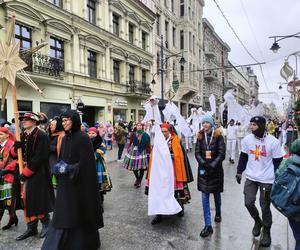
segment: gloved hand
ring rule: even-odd
[[[23,174],[21,174],[19,178],[21,182],[24,182],[29,178]]]
[[[66,174],[68,173],[70,169],[69,170],[69,165],[62,160],[61,160],[55,164],[52,168],[52,173],[56,175],[61,175]]]
[[[241,184],[242,175],[240,174],[236,174],[236,176],[235,177],[238,184]]]
[[[25,146],[25,144],[21,141],[15,141],[14,146],[13,146],[15,151],[17,151],[17,149],[22,148],[22,150]]]
[[[204,167],[205,165],[205,168],[207,175],[210,175],[213,171],[214,170],[212,166],[211,167],[210,163],[206,162],[208,163],[205,163]]]

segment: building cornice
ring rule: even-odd
[[[153,20],[152,21],[154,22],[156,18],[156,13],[155,13],[149,8],[139,0],[131,0],[132,4],[136,5],[134,6],[136,7],[143,11],[145,15],[147,15],[151,16]]]
[[[205,26],[209,29],[211,33],[219,42],[219,43],[227,49],[227,52],[230,52],[231,50],[231,49],[228,44],[221,39],[214,29],[214,28],[210,22],[205,18],[202,18],[203,28],[205,28]],[[203,37],[205,37],[204,35],[203,33]]]

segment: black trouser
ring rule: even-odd
[[[5,206],[4,201],[0,201],[0,221],[1,221],[4,214],[5,208]]]
[[[118,160],[121,160],[123,151],[125,146],[125,144],[119,144],[118,142]]]
[[[6,204],[7,201],[3,200],[4,201],[0,201],[0,222],[2,218],[6,208],[9,212],[10,219],[11,219],[16,216],[15,210],[16,200],[15,198],[11,198],[11,204],[9,206],[7,205]]]
[[[260,190],[260,196],[259,200],[262,213],[262,217],[263,225],[266,227],[271,227],[272,223],[272,216],[270,208],[270,194],[272,186],[272,184],[268,184],[264,183],[256,182],[246,179],[244,189],[245,201],[245,205],[248,210],[250,214],[254,219],[254,220],[259,218],[259,213],[255,205],[256,197],[258,189]]]
[[[144,173],[144,172],[143,168],[142,170],[133,170],[133,172],[135,176],[137,181],[140,182],[142,181]]]

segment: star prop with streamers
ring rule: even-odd
[[[28,66],[20,57],[20,44],[15,42],[15,24],[16,16],[14,12],[7,28],[7,33],[6,42],[0,42],[0,78],[2,81],[2,103],[1,107],[3,110],[6,95],[8,90],[9,86],[11,86],[13,94],[13,100],[14,112],[16,127],[16,138],[19,142],[20,140],[19,119],[17,101],[17,96],[15,82],[16,77],[21,79],[30,86],[40,93],[43,93],[34,82],[30,78],[23,69]],[[22,153],[21,149],[18,149],[18,156],[19,170],[22,174],[23,164],[22,157]],[[32,51],[36,51],[34,48],[26,52],[29,53]]]
[[[15,86],[15,80],[17,71],[18,71],[26,67],[27,65],[19,56],[20,43],[13,43],[8,45],[4,42],[0,42],[0,78],[4,78],[11,84]]]

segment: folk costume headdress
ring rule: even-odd
[[[40,122],[40,118],[36,113],[30,112],[28,112],[26,113],[22,116],[19,117],[19,120],[22,121],[25,119],[29,119],[37,122],[38,125]]]

